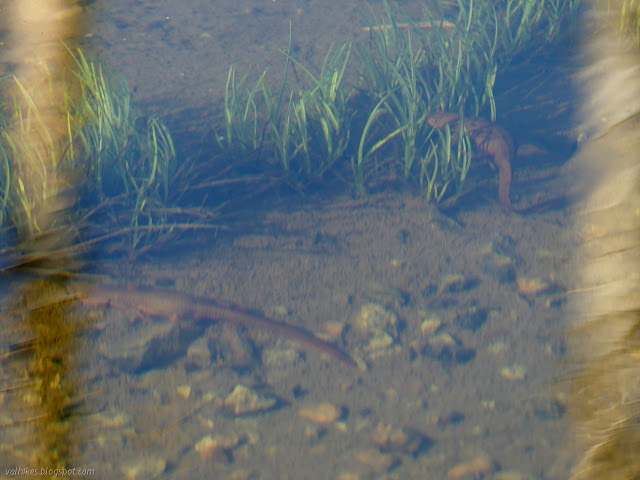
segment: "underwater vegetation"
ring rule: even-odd
[[[0,170],[0,226],[14,225],[20,236],[42,233],[34,214],[52,199],[45,188],[47,177],[63,171],[74,172],[70,184],[60,187],[61,191],[75,191],[79,198],[77,211],[73,213],[78,229],[92,229],[93,242],[115,238],[124,239],[123,248],[138,252],[165,239],[175,231],[187,228],[208,228],[202,222],[208,215],[185,208],[176,209],[176,199],[182,192],[175,183],[189,183],[188,163],[178,166],[171,133],[158,117],[144,118],[131,104],[130,93],[124,83],[116,84],[103,70],[101,66],[88,60],[79,48],[72,53],[74,67],[65,73],[63,114],[67,117],[67,131],[63,137],[63,145],[51,145],[45,152],[27,139],[37,136],[50,143],[61,136],[52,136],[41,115],[18,79],[9,75],[0,79],[1,90],[23,96],[1,104]],[[31,186],[25,179],[24,165],[40,165],[34,177],[42,180]],[[27,158],[31,161],[13,161]]]
[[[447,12],[424,10],[424,18],[411,21],[384,0],[382,14],[370,7],[361,13],[370,39],[365,43],[341,43],[330,49],[319,67],[307,65],[293,54],[291,33],[283,58],[283,70],[275,87],[266,81],[267,73],[251,69],[242,75],[231,65],[224,90],[224,121],[216,130],[220,151],[229,161],[213,179],[205,176],[206,166],[189,159],[178,159],[171,134],[159,117],[145,118],[133,105],[126,84],[114,80],[101,66],[87,59],[81,50],[70,51],[74,65],[65,72],[62,110],[68,121],[64,135],[50,135],[38,109],[18,79],[10,75],[0,78],[0,90],[6,93],[0,107],[0,226],[14,225],[21,236],[41,232],[34,213],[51,200],[43,185],[27,185],[19,158],[32,158],[29,164],[42,166],[35,176],[44,179],[53,171],[77,172],[66,188],[79,198],[73,213],[78,230],[90,230],[94,242],[109,240],[122,242],[119,247],[138,254],[185,229],[212,228],[219,209],[186,204],[184,199],[190,191],[236,186],[228,196],[232,200],[269,187],[268,181],[255,188],[256,177],[279,178],[298,191],[328,179],[347,183],[361,196],[393,179],[412,185],[426,201],[437,201],[462,190],[471,165],[473,145],[464,121],[480,116],[495,122],[497,114],[493,90],[497,77],[514,57],[539,53],[552,44],[574,17],[579,2],[572,0],[509,0],[499,5],[485,1],[455,2],[447,6]],[[430,126],[428,116],[444,110],[459,115],[458,131]],[[26,139],[33,136],[64,145],[51,145],[51,156],[32,147]]]
[[[385,1],[383,14],[378,14],[370,7],[362,15],[370,38],[368,43],[343,43],[330,50],[319,68],[313,68],[293,57],[290,37],[279,90],[275,92],[265,83],[266,72],[248,72],[239,79],[234,65],[230,68],[225,93],[224,134],[219,145],[234,158],[250,156],[255,161],[280,165],[284,179],[297,189],[331,176],[350,182],[360,195],[385,178],[401,178],[417,187],[425,201],[440,201],[449,191],[461,191],[471,164],[472,144],[463,119],[484,116],[495,122],[497,114],[493,90],[499,72],[517,56],[541,53],[554,42],[575,16],[579,2],[570,0],[511,0],[499,5],[488,2],[456,2],[444,20],[443,13],[424,9],[424,19],[413,21],[403,18]],[[457,113],[461,119],[460,136],[446,129],[433,128],[427,121],[429,115],[441,111]]]
[[[607,14],[611,19],[615,19],[617,22],[616,28],[618,32],[619,39],[636,46],[640,45],[640,3],[636,0],[624,0],[604,1],[600,0],[595,2],[595,6],[599,11]]]

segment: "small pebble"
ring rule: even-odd
[[[479,456],[472,460],[459,464],[452,468],[448,473],[448,478],[455,480],[461,479],[465,477],[472,478],[476,478],[489,473],[493,470],[493,465],[487,456]]]
[[[487,351],[492,354],[497,355],[502,354],[509,351],[509,345],[502,341],[498,341],[491,344],[487,347]]]
[[[361,480],[360,476],[354,473],[343,472],[338,475],[337,480]]]
[[[118,413],[111,416],[104,414],[99,414],[95,417],[98,424],[104,427],[115,428],[119,428],[124,426],[130,423],[131,419],[129,415],[125,413]]]
[[[361,463],[371,468],[376,474],[381,474],[387,471],[393,464],[393,459],[392,455],[383,453],[373,447],[372,449],[363,450],[359,450],[354,453],[355,458]]]
[[[236,416],[268,410],[275,406],[277,399],[271,396],[261,394],[243,385],[238,384],[224,401],[224,406],[230,410]]]
[[[206,338],[202,337],[192,343],[189,347],[187,351],[187,359],[189,364],[201,368],[205,368],[211,365],[211,352],[208,346],[208,341]]]
[[[302,408],[299,412],[299,416],[304,419],[320,425],[329,425],[341,417],[341,409],[329,403],[322,403]]]
[[[406,446],[409,441],[409,436],[401,429],[393,429],[391,425],[384,425],[381,421],[377,426],[372,436],[372,442],[377,446],[386,451],[395,450],[400,450]]]
[[[194,448],[203,462],[210,460],[217,457],[225,452],[234,448],[240,443],[240,439],[237,435],[233,434],[231,435],[216,435],[212,436],[208,435],[204,437],[196,443]]]
[[[538,278],[534,278],[518,277],[516,282],[520,294],[527,296],[534,296],[547,290],[552,286],[543,280]]]
[[[460,274],[449,274],[444,277],[438,289],[438,293],[458,293],[464,290],[465,282],[465,277]]]
[[[500,371],[500,375],[504,378],[508,380],[515,381],[524,380],[527,371],[525,366],[517,364],[511,366],[502,368]]]
[[[177,392],[182,398],[187,399],[190,397],[191,388],[190,385],[183,385],[177,387]]]
[[[144,480],[156,478],[166,471],[166,461],[159,458],[147,457],[149,458],[143,458],[134,463],[125,464],[121,468],[121,470],[127,480]]]
[[[345,323],[341,322],[333,321],[331,321],[326,323],[326,330],[328,334],[332,337],[338,337],[342,335],[344,331],[345,327]]]
[[[430,338],[428,342],[430,346],[438,348],[455,347],[457,344],[456,340],[448,333],[445,332]]]
[[[428,318],[423,321],[421,325],[421,332],[424,337],[429,337],[433,335],[440,327],[442,325],[442,321],[436,318]]]

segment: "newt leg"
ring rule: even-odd
[[[511,168],[509,164],[503,164],[499,166],[499,199],[502,204],[509,209],[513,209],[510,198],[510,190],[511,178],[512,174],[511,172]]]

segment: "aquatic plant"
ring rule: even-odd
[[[267,141],[268,145],[273,146],[278,157],[286,178],[290,178],[292,170],[292,162],[299,150],[298,144],[291,148],[296,142],[292,135],[301,131],[294,131],[292,127],[292,122],[295,108],[294,91],[288,88],[288,75],[291,63],[292,41],[292,32],[290,25],[288,48],[286,52],[283,52],[286,58],[280,88],[278,95],[274,95],[268,85],[264,84],[262,90],[264,102],[267,113],[267,124],[265,128],[270,130],[271,136]]]
[[[73,56],[77,67],[73,72],[81,90],[78,100],[70,102],[69,109],[77,120],[70,139],[70,148],[76,151],[86,163],[86,189],[98,203],[110,202],[113,209],[117,204],[122,215],[128,217],[128,225],[131,230],[128,243],[132,250],[156,242],[164,232],[171,232],[168,216],[155,212],[159,207],[166,206],[169,199],[169,181],[176,168],[176,155],[171,136],[167,128],[158,118],[152,117],[146,123],[146,131],[135,127],[141,115],[131,107],[130,93],[125,85],[116,86],[104,73],[100,66],[88,61],[81,50]],[[162,226],[167,228],[158,230],[151,227]]]
[[[419,151],[418,140],[423,133],[425,121],[428,111],[425,100],[423,71],[425,53],[421,45],[415,46],[412,37],[412,31],[409,30],[406,37],[400,32],[393,16],[389,9],[389,5],[385,1],[385,6],[391,27],[390,29],[372,30],[373,43],[375,50],[359,48],[359,54],[370,81],[377,95],[384,95],[386,108],[394,120],[395,126],[404,141],[404,176],[408,179]]]
[[[11,189],[10,161],[6,150],[0,146],[0,169],[3,174],[0,174],[0,227],[5,224],[5,218],[9,202],[9,197]]]
[[[371,39],[369,48],[359,46],[358,51],[363,67],[363,86],[384,99],[383,104],[373,111],[377,120],[383,110],[388,112],[393,120],[384,139],[388,141],[397,136],[402,139],[402,167],[404,178],[416,181],[425,199],[441,199],[451,181],[461,189],[470,164],[471,149],[457,148],[469,143],[464,130],[459,142],[451,143],[439,132],[434,142],[434,129],[426,123],[428,114],[438,111],[459,111],[462,117],[467,110],[474,117],[487,103],[493,117],[495,113],[493,89],[497,67],[495,58],[496,40],[485,31],[483,20],[472,2],[468,4],[458,3],[458,21],[445,24],[434,18],[426,11],[426,21],[415,24],[410,21],[399,24],[388,3],[384,2],[385,16],[379,17],[371,10],[372,22],[368,22]],[[359,154],[356,173],[356,187],[361,191],[363,156]]]
[[[602,31],[603,28],[607,28],[617,32],[618,41],[628,49],[637,48],[640,44],[640,2],[636,0],[595,0],[592,3],[593,10],[599,14],[598,22],[596,30]],[[588,34],[596,33],[592,31]]]
[[[607,2],[607,9],[610,11],[617,11],[619,19],[619,23],[618,30],[622,36],[630,36],[634,39],[636,46],[640,45],[640,4],[638,0],[622,0],[616,5],[617,2]]]
[[[7,212],[12,222],[19,230],[33,234],[41,231],[34,213],[52,199],[45,180],[59,171],[67,170],[80,174],[73,177],[74,184],[56,186],[61,192],[77,189],[80,200],[74,217],[84,223],[78,227],[95,226],[94,233],[110,238],[121,236],[131,252],[144,250],[179,229],[204,227],[189,219],[189,208],[180,209],[180,218],[188,220],[178,223],[172,214],[172,180],[177,173],[176,154],[170,132],[160,119],[152,116],[141,129],[141,115],[132,106],[129,92],[123,82],[116,87],[99,65],[88,60],[81,50],[70,52],[75,66],[69,71],[64,83],[64,103],[61,107],[67,118],[67,135],[56,146],[39,111],[17,78],[5,77],[2,82],[8,91],[14,85],[21,98],[14,98],[13,104],[5,102],[3,106],[12,128],[3,128],[0,143],[0,166],[4,174],[0,183],[0,218],[5,220]],[[25,165],[39,166],[34,178],[42,178],[42,184],[32,185],[25,181]],[[28,140],[36,135],[48,142],[48,148],[42,149]],[[199,210],[198,218],[204,218]],[[29,158],[29,162],[20,161]]]
[[[453,183],[457,192],[461,191],[471,164],[472,151],[471,146],[471,140],[464,126],[464,119],[461,115],[460,126],[461,135],[457,135],[457,142],[453,141],[454,135],[447,124],[443,129],[435,128],[430,131],[429,147],[420,162],[419,185],[423,197],[427,202],[433,199],[438,203],[443,198],[448,189],[449,185]],[[431,138],[435,132],[436,139]]]
[[[446,19],[428,8],[424,8],[424,19],[416,20],[408,19],[397,20],[399,14],[384,0],[384,15],[376,14],[370,6],[364,17],[370,37],[369,44],[356,46],[362,66],[362,88],[369,91],[375,99],[385,98],[384,103],[373,110],[377,122],[384,120],[387,124],[382,135],[386,141],[402,139],[402,168],[404,177],[417,183],[424,198],[439,201],[452,185],[458,193],[462,188],[471,164],[472,145],[462,119],[483,116],[493,122],[498,117],[493,90],[499,71],[525,50],[534,55],[552,43],[575,15],[579,2],[570,0],[508,0],[504,5],[478,1],[454,2],[448,5],[448,16],[455,15],[455,20]],[[439,111],[458,113],[461,120],[456,139],[452,141],[451,132],[436,131],[426,123],[428,116]],[[362,163],[361,154],[354,170],[356,188],[362,191]],[[391,115],[382,115],[383,110]]]
[[[351,55],[351,44],[345,43],[328,52],[318,73],[313,73],[311,69],[292,56],[290,37],[288,50],[284,51],[285,63],[281,81],[276,91],[264,81],[267,71],[260,73],[252,83],[248,72],[236,85],[234,66],[229,71],[225,97],[225,129],[227,133],[220,143],[221,147],[230,154],[239,147],[247,153],[265,152],[266,158],[271,153],[276,157],[286,180],[299,185],[320,178],[342,158],[349,144],[352,112],[349,102],[353,93],[344,86],[344,79]],[[304,75],[299,83],[291,83],[288,78],[291,68],[299,68]],[[257,101],[257,95],[261,93],[261,102]]]
[[[303,64],[290,56],[291,61],[305,73],[310,83],[308,87],[300,86],[298,91],[299,101],[298,106],[294,111],[298,128],[300,130],[301,150],[306,160],[306,174],[319,178],[336,163],[343,155],[349,144],[352,112],[348,103],[353,93],[344,87],[344,79],[351,54],[351,44],[343,43],[337,49],[328,51],[321,68],[319,74],[315,75]],[[322,154],[312,155],[309,149],[309,141],[312,133],[321,132],[320,141]]]
[[[531,55],[531,51],[536,52],[544,49],[554,42],[562,33],[568,31],[567,27],[571,28],[571,22],[575,19],[582,0],[508,0],[503,4],[498,4],[494,7],[496,11],[497,38],[499,43],[498,52],[501,63],[506,63],[524,51],[528,51],[527,55]]]
[[[3,220],[8,217],[26,238],[42,232],[36,214],[48,208],[59,192],[64,192],[66,185],[58,185],[50,182],[52,176],[58,169],[63,168],[68,154],[65,150],[59,148],[52,136],[46,121],[32,99],[29,93],[19,80],[12,76],[6,76],[1,80],[4,87],[11,81],[15,87],[15,96],[10,105],[3,105],[8,117],[0,141],[0,154],[2,158],[4,174],[2,198],[5,211],[2,216]],[[30,140],[38,138],[37,143]]]
[[[248,84],[251,71],[247,72],[238,82],[236,78],[236,68],[232,65],[229,70],[225,89],[224,108],[225,136],[216,136],[221,147],[231,150],[237,147],[244,151],[256,150],[260,147],[262,139],[262,131],[256,103],[256,95],[261,90],[267,70],[263,72],[250,88]]]
[[[368,43],[354,43],[358,62],[351,60],[352,44],[345,43],[329,50],[319,68],[313,68],[292,55],[291,31],[280,84],[274,89],[265,83],[266,71],[255,75],[255,81],[245,75],[236,83],[235,68],[230,68],[225,93],[226,151],[233,150],[235,141],[255,158],[279,163],[285,180],[301,190],[307,182],[324,178],[329,171],[341,179],[350,164],[354,186],[358,193],[366,194],[368,181],[374,181],[381,171],[393,171],[419,187],[424,199],[439,201],[450,189],[461,190],[471,165],[472,145],[462,120],[457,132],[440,131],[427,124],[429,115],[438,111],[456,112],[461,119],[482,116],[495,122],[497,114],[493,88],[500,69],[526,49],[535,53],[556,39],[565,21],[575,15],[578,0],[510,0],[498,7],[491,2],[458,0],[446,7],[455,20],[445,19],[425,7],[423,20],[398,19],[401,14],[385,0],[382,15],[369,6],[363,16],[370,38]],[[356,88],[347,83],[345,78],[359,78]],[[293,83],[289,77],[292,70],[298,71]],[[402,152],[393,158],[391,152]]]

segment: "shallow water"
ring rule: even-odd
[[[107,478],[124,469],[164,464],[160,478],[191,478],[214,471],[224,478],[345,478],[444,478],[455,465],[485,457],[489,462],[486,478],[493,472],[515,471],[533,478],[566,478],[567,466],[562,456],[568,424],[564,415],[564,390],[554,385],[563,356],[561,298],[555,280],[562,254],[556,249],[564,218],[559,214],[521,217],[493,203],[456,216],[463,226],[409,195],[388,194],[360,202],[311,202],[303,207],[274,210],[251,232],[221,240],[214,246],[161,261],[144,261],[132,266],[104,265],[114,278],[144,278],[145,284],[175,282],[175,289],[234,302],[264,312],[267,316],[307,328],[320,335],[344,326],[342,334],[331,337],[347,352],[367,365],[356,370],[282,339],[258,332],[227,331],[219,325],[202,326],[196,334],[180,334],[178,329],[140,321],[131,322],[132,316],[108,308],[102,323],[104,329],[89,340],[88,351],[101,352],[88,369],[93,389],[101,392],[95,406],[100,413],[87,419],[88,426],[98,422],[100,431],[88,443],[81,464],[98,465]],[[239,383],[278,400],[275,408],[237,417],[221,404]],[[328,402],[340,410],[339,417],[325,426],[299,417],[300,409]],[[199,456],[195,447],[205,436],[221,436],[236,444],[209,459]],[[391,344],[372,342],[378,325],[393,339]],[[545,281],[549,289],[536,295],[524,281]],[[145,355],[161,367],[140,366],[134,362]],[[197,355],[205,338],[210,359]]]
[[[306,197],[288,191],[229,224],[229,231],[176,240],[164,250],[136,260],[101,258],[98,270],[119,283],[170,288],[260,311],[270,318],[303,327],[332,342],[361,363],[355,370],[282,338],[223,325],[136,318],[135,314],[106,307],[80,311],[97,322],[84,339],[84,367],[89,415],[77,419],[84,438],[76,455],[76,466],[95,469],[97,478],[176,479],[207,477],[234,479],[342,479],[475,478],[566,479],[572,462],[566,405],[567,389],[558,379],[565,373],[562,270],[574,241],[569,214],[561,210],[523,216],[507,210],[497,202],[496,174],[480,161],[469,177],[470,192],[453,209],[442,211],[421,201],[417,192],[390,184],[368,198],[356,199],[350,194],[317,192]],[[360,2],[269,2],[201,1],[188,4],[116,1],[91,5],[96,23],[87,30],[87,46],[123,75],[143,106],[166,117],[179,143],[213,136],[230,64],[281,70],[291,21],[296,51],[310,64],[320,65],[328,47],[336,41],[363,39]],[[535,153],[517,158],[511,192],[516,205],[529,205],[565,192],[558,169],[570,156],[569,106],[554,101],[559,90],[545,89],[528,99],[504,85],[501,124]],[[236,415],[227,398],[240,385],[250,388],[265,404],[248,414]],[[561,65],[543,66],[561,78],[554,86],[569,82]],[[519,71],[523,90],[539,78]],[[406,11],[421,12],[419,2],[407,2]],[[325,404],[334,407],[326,416],[313,408]],[[7,450],[16,464],[25,461]],[[340,9],[340,16],[325,14]]]

